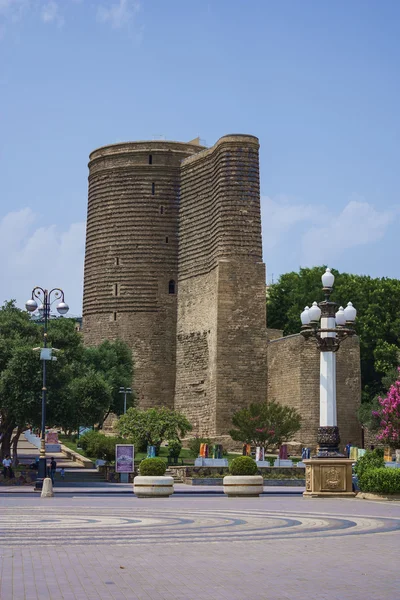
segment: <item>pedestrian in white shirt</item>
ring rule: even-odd
[[[6,478],[12,478],[13,474],[11,466],[12,462],[10,456],[6,455],[2,462],[3,466],[3,476]]]

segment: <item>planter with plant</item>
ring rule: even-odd
[[[229,497],[242,496],[251,496],[258,497],[263,491],[263,477],[257,474],[258,471],[256,463],[251,457],[245,456],[239,456],[232,461],[230,465],[230,475],[224,477],[223,484],[224,493]]]
[[[147,458],[140,463],[139,470],[140,474],[134,478],[134,492],[137,497],[168,497],[174,492],[174,481],[172,476],[165,476],[166,464],[164,460],[160,458]]]

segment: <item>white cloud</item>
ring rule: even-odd
[[[380,212],[362,198],[351,199],[341,212],[335,215],[326,214],[323,226],[313,227],[305,233],[302,239],[302,248],[303,264],[310,265],[328,263],[350,248],[373,243],[383,238],[389,226],[399,213],[399,208],[387,209]]]
[[[98,8],[97,13],[97,21],[104,23],[110,23],[113,29],[119,29],[131,23],[135,16],[140,11],[140,2],[137,0],[120,0],[110,3],[105,6],[103,5]]]
[[[0,303],[11,298],[16,298],[18,305],[22,307],[29,296],[34,286],[39,285],[47,288],[60,287],[64,290],[66,300],[70,306],[72,314],[81,314],[82,303],[83,268],[85,236],[85,223],[73,223],[63,230],[54,225],[46,227],[35,227],[39,217],[28,208],[9,213],[0,219],[0,254],[2,258],[0,265]]]
[[[64,18],[60,13],[60,9],[58,4],[53,0],[51,0],[44,5],[41,10],[41,18],[44,23],[55,23],[59,26],[62,26],[64,23]]]
[[[22,19],[24,15],[31,6],[31,0],[0,0],[0,16],[4,21],[7,20],[15,23]]]
[[[322,221],[324,211],[322,206],[298,203],[296,199],[284,195],[280,195],[273,198],[266,196],[261,196],[261,208],[263,239],[264,248],[268,250],[278,245],[285,235],[292,227],[301,222],[305,222],[318,223]]]
[[[400,206],[378,210],[363,198],[355,195],[351,197],[344,208],[336,212],[322,204],[308,204],[300,202],[295,198],[282,195],[273,197],[261,197],[262,224],[264,257],[268,266],[273,270],[273,265],[279,263],[285,264],[286,269],[323,264],[330,264],[350,248],[372,244],[383,239],[390,225],[400,215]],[[297,264],[293,264],[294,259]]]

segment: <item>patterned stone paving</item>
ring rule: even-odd
[[[63,545],[82,544],[130,545],[188,543],[263,541],[263,540],[361,535],[400,531],[400,519],[355,514],[350,518],[343,514],[332,516],[317,511],[307,515],[293,511],[287,512],[249,509],[245,511],[231,510],[194,510],[186,509],[174,510],[169,507],[164,509],[119,508],[110,514],[110,509],[64,508],[61,515],[59,508],[47,507],[36,507],[23,510],[8,508],[0,514],[1,545],[24,546],[53,545],[51,533],[55,531],[63,540]]]
[[[174,497],[164,500],[141,500],[131,497],[58,497],[42,500],[37,497],[0,497],[0,600],[326,600],[398,600],[400,585],[398,563],[400,516],[400,504],[351,500],[307,500],[300,497],[262,497],[258,499],[229,499],[222,497]]]

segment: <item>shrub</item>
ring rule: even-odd
[[[258,470],[256,463],[251,457],[247,456],[241,456],[236,458],[231,462],[229,471],[231,475],[256,475]]]
[[[89,444],[90,444],[91,440],[93,440],[100,434],[96,431],[92,430],[88,431],[80,437],[78,441],[78,445],[85,451],[86,451]]]
[[[359,479],[367,470],[378,468],[383,468],[385,465],[383,458],[383,451],[380,449],[375,449],[372,451],[367,451],[364,456],[360,457],[356,463],[354,469],[354,471]]]
[[[371,468],[364,471],[359,477],[359,487],[362,492],[366,492],[386,494],[393,493],[400,493],[400,469],[384,468]]]
[[[191,456],[195,457],[196,459],[199,455],[200,451],[200,445],[203,443],[207,443],[210,447],[212,443],[211,439],[202,437],[196,437],[194,438],[193,438],[188,441],[188,445],[190,452]]]
[[[145,476],[164,476],[166,469],[166,464],[164,460],[160,458],[148,458],[143,460],[140,464],[140,475]]]
[[[84,434],[81,439],[81,447],[89,457],[109,461],[115,460],[115,446],[119,443],[126,443],[126,440],[113,436],[114,437],[108,436],[96,431],[91,431]]]
[[[168,441],[168,450],[170,457],[174,458],[178,458],[180,454],[182,448],[182,444],[179,440],[175,439],[173,439]]]

